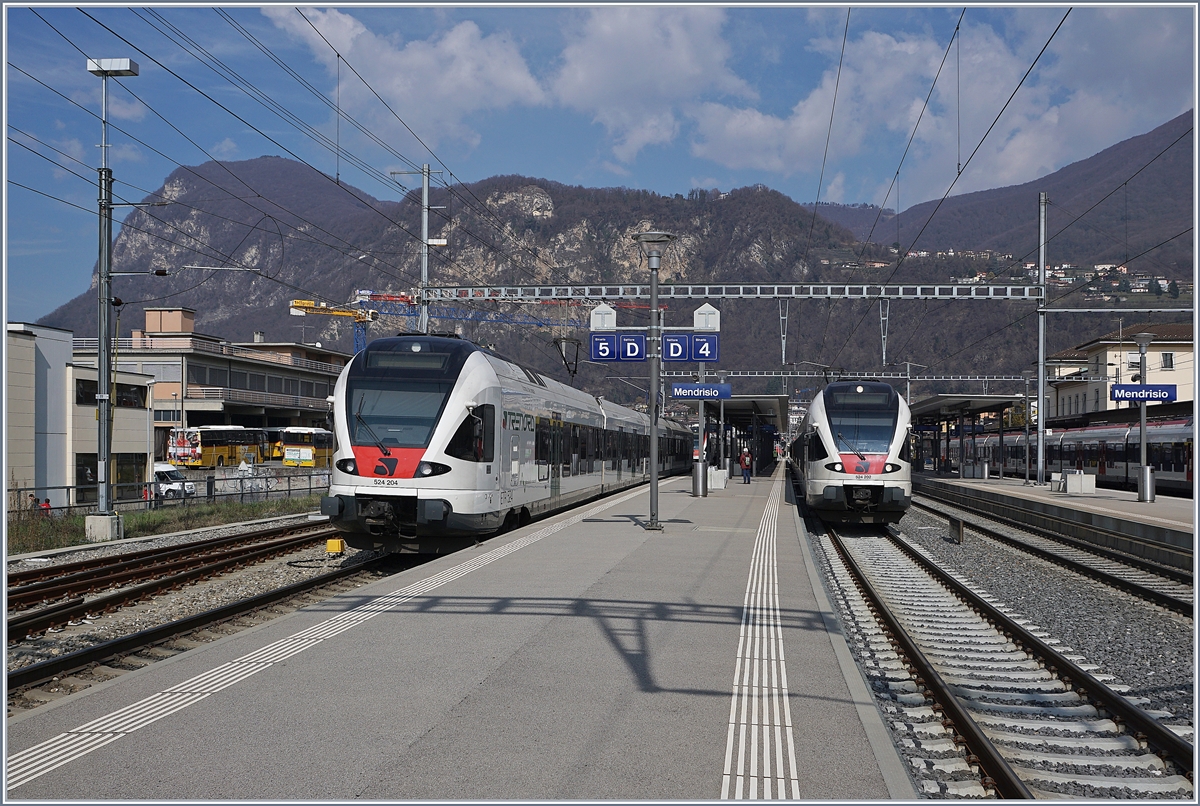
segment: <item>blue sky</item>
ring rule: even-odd
[[[1195,105],[1195,6],[1106,5],[1075,8],[1052,39],[1067,7],[868,7],[848,10],[843,6],[783,6],[399,7],[28,7],[6,4],[5,297],[8,321],[32,321],[88,289],[97,252],[95,170],[99,164],[100,80],[85,71],[86,58],[130,58],[139,64],[140,76],[109,82],[110,160],[119,199],[139,201],[179,166],[273,154],[301,159],[380,198],[399,198],[403,191],[358,169],[252,96],[259,92],[381,174],[428,162],[460,182],[518,173],[588,187],[622,186],[685,194],[694,187],[727,189],[761,183],[799,200],[898,205],[887,193],[920,115],[920,122],[900,172],[900,208],[944,195],[964,162],[954,194],[1026,182],[1164,123]],[[392,147],[387,151],[335,115],[329,102]],[[239,88],[198,59],[217,60],[249,85]],[[1049,39],[1051,43],[1002,116],[1001,109]],[[960,38],[946,54],[961,15]]]

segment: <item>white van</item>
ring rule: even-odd
[[[194,483],[188,480],[174,465],[167,463],[154,463],[155,495],[164,498],[181,498],[187,496],[192,496],[196,494],[196,489]]]

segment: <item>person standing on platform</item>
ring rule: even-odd
[[[743,476],[743,483],[747,484],[751,484],[751,479],[752,459],[748,448],[744,448],[739,459],[739,466],[741,467]]]

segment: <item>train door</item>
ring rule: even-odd
[[[521,462],[520,437],[517,433],[510,436],[509,455],[509,487],[517,487],[520,478]]]
[[[1184,454],[1186,474],[1186,480],[1190,485],[1193,481],[1194,476],[1193,469],[1193,441],[1189,438],[1184,444]]]
[[[1106,476],[1107,454],[1106,442],[1104,440],[1100,440],[1098,444],[1097,467],[1097,475],[1100,477]]]

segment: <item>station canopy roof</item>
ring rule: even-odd
[[[773,425],[780,434],[786,434],[788,430],[789,404],[789,395],[736,395],[724,401],[724,411],[725,421],[740,429],[747,429],[755,423]],[[707,401],[706,411],[709,417],[715,419],[719,410],[719,401]]]
[[[1019,405],[1023,400],[1023,395],[969,395],[939,394],[910,404],[910,409],[914,422],[931,423],[957,419],[960,415],[966,416],[988,412],[1000,412],[1007,408]]]

